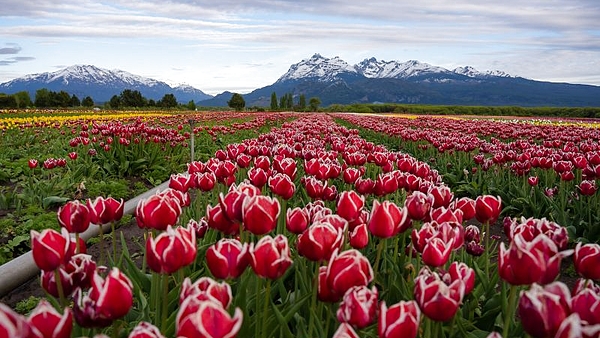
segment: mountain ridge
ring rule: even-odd
[[[69,93],[74,94],[81,98],[88,96],[92,97],[95,102],[108,102],[113,95],[119,95],[124,89],[137,90],[147,99],[159,100],[166,94],[173,94],[179,103],[186,103],[190,101],[201,101],[213,97],[198,89],[188,85],[171,86],[165,82],[133,74],[123,70],[116,69],[110,70],[90,65],[77,64],[52,72],[30,74],[0,84],[0,92],[5,92],[10,94],[22,91],[28,91],[33,99],[37,90],[44,88],[55,91],[63,90]]]

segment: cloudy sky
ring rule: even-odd
[[[287,71],[290,66],[317,53],[329,58],[338,56],[352,65],[372,56],[380,60],[408,61],[413,59],[450,69],[468,64],[480,70],[501,70],[511,74],[538,80],[600,85],[600,0],[453,0],[390,1],[340,0],[88,0],[0,0],[0,83],[28,74],[54,71],[75,64],[91,64],[102,68],[122,70],[174,84],[187,83],[212,95],[226,90],[243,93],[271,84]]]

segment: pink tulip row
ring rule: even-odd
[[[358,337],[358,332],[376,324],[378,337],[433,335],[426,323],[451,321],[477,285],[474,268],[455,259],[463,250],[473,256],[492,255],[488,227],[483,242],[480,227],[462,225],[473,218],[488,226],[498,219],[502,206],[500,198],[490,195],[457,199],[434,169],[410,156],[367,142],[351,130],[336,125],[325,115],[284,124],[282,128],[256,138],[229,145],[208,161],[189,163],[187,175],[172,175],[169,189],[140,202],[136,209],[137,225],[156,233],[147,237],[145,258],[149,268],[158,275],[169,276],[201,259],[214,278],[229,281],[220,283],[206,276],[194,282],[186,278],[180,285],[180,300],[175,325],[175,335],[185,337],[235,337],[242,329],[244,320],[259,320],[259,313],[237,308],[231,314],[232,292],[230,285],[237,279],[250,278],[245,272],[249,266],[257,278],[275,282],[295,273],[290,268],[295,265],[315,264],[319,270],[315,273],[316,297],[320,302],[337,304],[336,316],[340,324],[333,337]],[[512,285],[534,285],[521,298],[518,307],[524,329],[533,337],[575,337],[578,332],[592,337],[600,331],[600,318],[569,298],[563,316],[553,317],[549,307],[533,300],[540,293],[535,285],[552,283],[558,276],[561,259],[570,254],[566,232],[557,223],[533,219],[504,219],[505,230],[510,240],[509,249],[501,242],[498,258],[498,272],[501,278]],[[133,305],[133,283],[118,268],[107,271],[81,263],[74,269],[89,278],[89,285],[78,284],[71,292],[75,295],[74,319],[81,326],[106,326],[125,315]],[[62,234],[49,231],[40,236],[34,234],[32,244],[37,263],[58,277],[70,273],[66,266],[74,260],[88,261],[74,251],[69,234],[82,228],[73,226],[82,216],[72,210],[69,217],[62,216],[65,229]],[[410,284],[412,297],[389,306],[380,297],[390,285],[383,282],[380,255],[386,241],[397,245],[401,237],[411,242],[391,258],[425,265],[414,278],[394,282]],[[589,280],[581,283],[575,297],[584,289],[588,310],[600,306],[593,265],[600,262],[600,245],[578,244],[574,253],[576,271]],[[222,189],[217,202],[207,205],[198,222],[192,219],[185,226],[179,226],[194,194],[196,198],[214,189]],[[208,230],[224,237],[210,244],[203,258],[199,254],[197,241],[207,237]],[[540,334],[525,324],[523,313],[548,323],[549,329]],[[142,330],[151,337],[161,337],[159,329],[146,322],[129,335],[137,338]],[[300,204],[298,183],[311,201]],[[378,253],[374,262],[366,258],[375,246]],[[367,197],[373,200],[370,210],[366,206]],[[283,210],[284,202],[296,205]],[[88,207],[88,212],[93,215],[99,211]],[[85,209],[73,202],[71,208]],[[69,316],[67,307],[62,316]],[[256,322],[255,327],[266,329]]]

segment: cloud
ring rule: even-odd
[[[5,66],[14,64],[18,62],[24,61],[28,61],[35,60],[35,57],[11,57],[11,58],[0,60],[0,66]]]
[[[0,55],[14,54],[18,54],[21,50],[21,48],[19,45],[12,43],[7,43],[6,45],[10,47],[8,47],[0,48]]]

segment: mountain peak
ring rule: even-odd
[[[33,97],[38,89],[44,88],[54,91],[59,91],[63,90],[78,97],[91,96],[95,101],[104,102],[108,101],[113,95],[117,95],[125,89],[138,90],[147,98],[157,100],[170,93],[174,94],[180,102],[187,102],[191,100],[199,101],[212,97],[193,87],[182,89],[173,88],[164,82],[140,76],[119,69],[109,70],[90,65],[75,64],[56,71],[37,74],[32,74],[0,84],[0,90],[9,93],[14,93],[25,90]]]
[[[345,75],[356,75],[356,71],[354,68],[337,56],[333,58],[326,58],[317,53],[309,59],[305,59],[291,66],[287,72],[276,81],[281,82],[301,79],[306,78],[318,78],[322,81],[334,81],[339,79]]]

